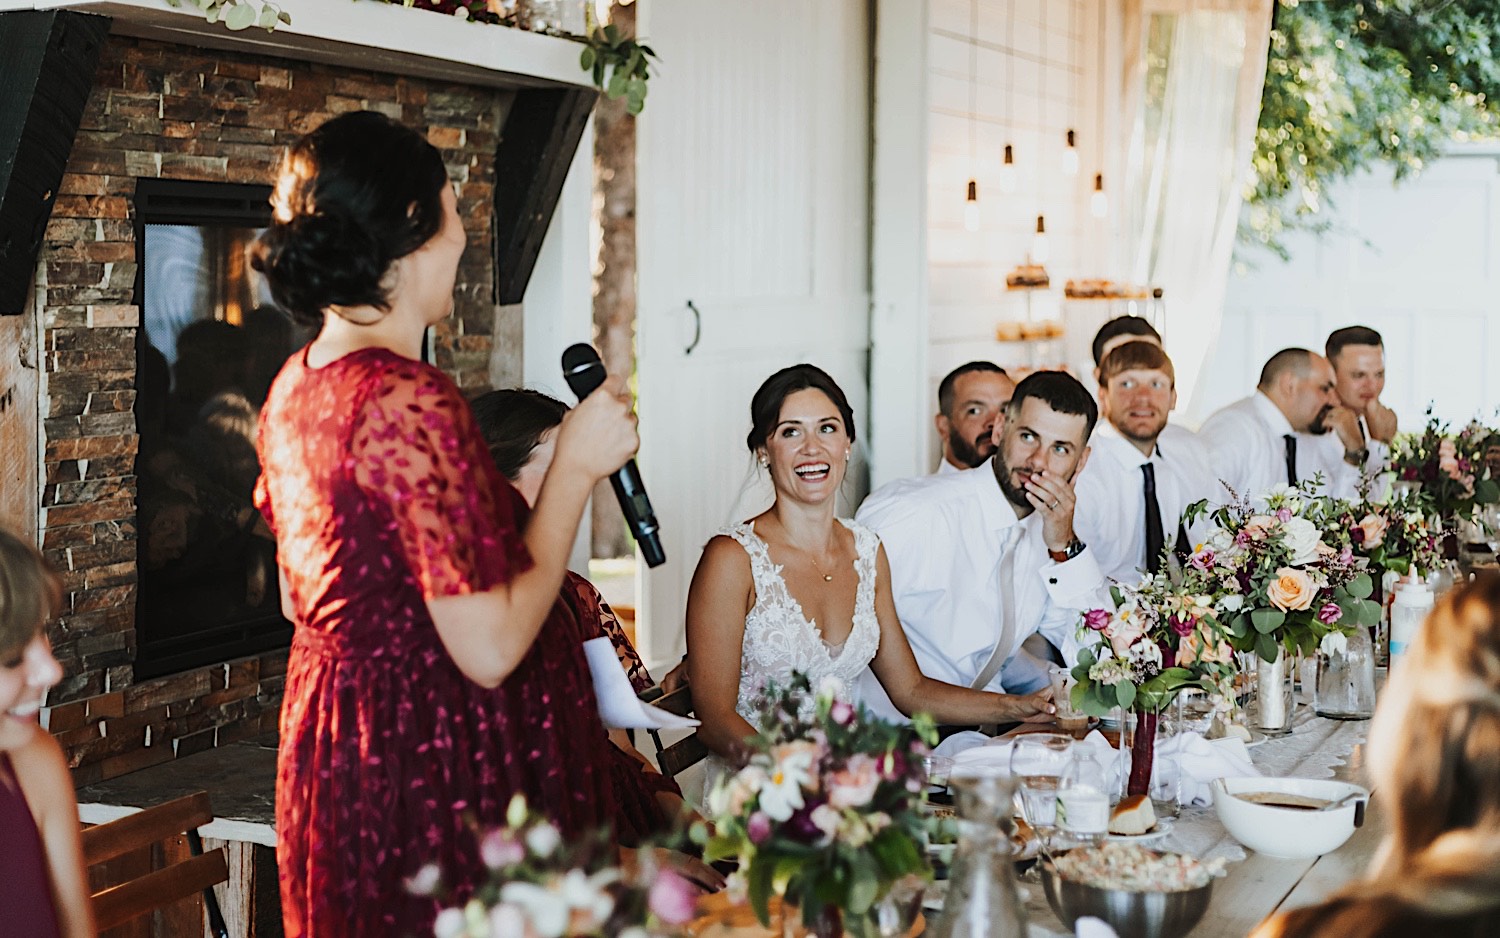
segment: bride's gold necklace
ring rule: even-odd
[[[834,578],[832,573],[823,573],[817,559],[809,552],[809,556],[813,563],[816,571],[822,578],[826,582],[831,582]]]

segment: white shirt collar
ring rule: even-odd
[[[1101,420],[1096,427],[1090,444],[1095,452],[1103,452],[1127,469],[1134,469],[1148,462],[1161,460],[1161,454],[1159,440],[1154,444],[1151,456],[1146,456],[1108,420]]]
[[[1015,508],[1001,489],[994,473],[994,461],[1000,458],[997,452],[992,458],[973,470],[964,470],[961,474],[967,476],[976,493],[975,502],[979,507],[989,530],[1002,531],[1027,519],[1018,518]]]
[[[1296,433],[1281,410],[1264,392],[1257,390],[1251,397],[1252,405],[1260,417],[1277,436],[1283,436]]]

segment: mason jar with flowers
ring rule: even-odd
[[[1211,511],[1201,502],[1187,509],[1192,520],[1207,515],[1217,527],[1188,563],[1213,575],[1225,594],[1239,594],[1239,608],[1226,615],[1223,623],[1230,644],[1238,651],[1255,653],[1258,659],[1256,677],[1259,711],[1256,727],[1269,735],[1291,732],[1290,657],[1294,654],[1312,655],[1319,649],[1339,648],[1356,626],[1378,623],[1379,607],[1369,599],[1374,587],[1350,543],[1330,544],[1323,530],[1348,509],[1341,503],[1312,496],[1310,483],[1297,487],[1279,486],[1253,501],[1239,497]]]
[[[879,934],[878,922],[917,916],[921,891],[895,887],[929,880],[932,874],[923,849],[925,823],[921,810],[927,788],[922,759],[937,740],[931,719],[919,714],[909,726],[880,721],[846,699],[844,688],[832,679],[814,692],[806,676],[796,672],[787,687],[769,686],[757,700],[758,734],[746,743],[753,754],[739,772],[723,777],[709,794],[707,808],[714,832],[705,849],[706,860],[737,859],[740,869],[731,879],[730,892],[743,892],[761,925],[770,928],[775,904],[784,916],[797,915],[805,927],[820,938],[845,934],[859,936]],[[816,693],[812,716],[803,703]],[[892,910],[891,903],[900,901],[910,908]]]
[[[1074,707],[1101,717],[1117,707],[1135,713],[1136,727],[1131,743],[1131,765],[1126,794],[1149,795],[1159,714],[1186,688],[1203,689],[1217,710],[1228,712],[1234,705],[1235,658],[1220,619],[1238,605],[1238,595],[1222,595],[1207,566],[1188,566],[1176,575],[1146,575],[1137,586],[1116,585],[1110,589],[1111,607],[1085,611],[1080,629],[1085,639],[1096,635],[1098,640],[1085,642],[1072,673],[1077,682],[1072,693]]]

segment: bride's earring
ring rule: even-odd
[[[765,453],[761,453],[758,458],[760,465],[764,468],[769,468],[769,458]]]

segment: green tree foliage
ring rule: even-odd
[[[1279,0],[1275,15],[1249,187],[1239,235],[1242,244],[1265,246],[1284,257],[1283,236],[1297,230],[1327,231],[1333,224],[1328,188],[1377,163],[1391,164],[1398,180],[1418,172],[1451,141],[1496,135],[1500,130],[1491,102],[1500,91],[1500,0]]]

